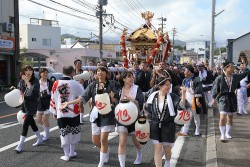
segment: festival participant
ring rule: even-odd
[[[38,100],[39,96],[39,92],[40,86],[39,81],[34,75],[34,70],[31,65],[26,65],[21,71],[21,79],[18,85],[18,89],[24,94],[24,101],[22,105],[22,111],[27,114],[26,115],[23,125],[22,133],[20,137],[20,140],[18,145],[15,149],[16,153],[21,153],[23,144],[27,136],[29,125],[32,129],[37,137],[37,142],[33,144],[33,146],[37,146],[41,144],[43,141],[43,137],[40,133],[34,119],[34,115],[36,114],[37,110]]]
[[[143,96],[142,91],[138,86],[134,84],[134,75],[132,71],[125,71],[121,74],[120,81],[121,87],[115,95],[116,99],[120,99],[120,100],[124,99],[128,99],[137,105],[138,109],[138,112],[142,110],[144,100]],[[135,162],[134,160],[134,164],[138,165],[141,164],[142,158],[142,148],[141,144],[137,141],[135,133],[135,123],[132,124],[128,126],[123,126],[122,124],[118,123],[117,132],[118,130],[119,136],[119,137],[118,158],[120,163],[120,167],[125,167],[126,156],[126,152],[127,138],[128,134],[131,134],[132,138],[132,140],[137,150],[137,156]]]
[[[103,167],[104,163],[108,163],[109,158],[108,137],[109,133],[115,131],[115,125],[114,104],[117,104],[117,100],[114,98],[115,86],[107,79],[108,75],[108,70],[107,66],[106,66],[101,65],[97,66],[97,74],[98,80],[91,83],[86,89],[81,97],[77,99],[72,101],[66,102],[62,105],[62,108],[64,108],[71,104],[75,104],[81,102],[85,104],[91,99],[92,99],[92,106],[94,106],[91,111],[90,118],[92,129],[92,141],[94,145],[100,149],[100,159],[98,167]],[[110,99],[113,107],[112,106],[112,111],[105,115],[102,115],[97,112],[97,110],[95,102],[95,96],[99,90],[102,90],[110,95]]]
[[[75,68],[75,75],[79,75],[79,74],[83,73],[82,66],[82,61],[80,59],[76,59],[74,62]],[[83,125],[83,118],[84,112],[84,108],[82,103],[79,104],[80,114],[80,125]],[[85,88],[87,87],[84,85],[88,84],[88,81],[80,80],[79,83]]]
[[[175,94],[169,93],[171,86],[171,79],[164,77],[159,77],[156,82],[158,87],[159,87],[159,91],[152,93],[149,97],[145,106],[148,116],[151,120],[150,125],[150,137],[152,140],[154,147],[154,161],[156,167],[162,167],[162,149],[166,157],[165,163],[164,167],[170,167],[171,151],[172,147],[174,146],[176,129],[174,119],[177,114],[177,109],[188,107],[188,103],[185,100],[185,94],[186,90],[183,86],[182,91],[182,99]]]
[[[206,101],[207,101],[208,105],[208,107],[212,107],[212,100],[211,91],[213,84],[214,78],[212,74],[209,70],[205,69],[205,68],[204,64],[200,63],[198,67],[200,80],[201,80],[204,93]]]
[[[206,114],[207,112],[207,110],[204,95],[202,85],[199,77],[195,77],[194,74],[195,73],[194,69],[191,65],[187,65],[184,72],[185,78],[182,85],[186,88],[186,100],[192,105],[191,109],[190,109],[194,118],[195,126],[195,132],[194,136],[199,137],[200,135],[200,114]],[[188,134],[187,135],[189,128],[191,120],[189,123],[185,124],[182,128],[180,132],[177,134],[180,136],[187,136]]]
[[[51,92],[53,83],[48,79],[48,70],[45,68],[41,68],[39,73],[40,79],[39,81],[40,85],[40,95],[38,101],[38,105],[36,119],[37,123],[43,126],[45,132],[45,136],[43,138],[44,142],[45,141],[49,139],[49,131],[50,127],[49,120],[50,113],[49,109],[50,105]]]
[[[232,137],[230,134],[232,128],[233,122],[233,113],[237,111],[237,102],[236,104],[237,98],[235,94],[235,91],[239,82],[240,81],[248,75],[250,74],[250,72],[246,72],[241,74],[233,74],[235,67],[233,62],[225,62],[224,64],[223,62],[223,67],[224,71],[223,71],[222,75],[218,76],[215,81],[213,86],[212,93],[212,97],[217,100],[218,106],[220,113],[220,118],[219,125],[221,136],[220,140],[223,142],[227,139],[232,139]]]
[[[71,100],[75,100],[77,98],[82,94],[84,90],[82,86],[76,81],[71,79],[73,78],[74,73],[74,69],[71,65],[67,65],[63,67],[63,74],[64,74],[63,78],[54,82],[51,94],[51,96],[50,111],[55,115],[53,116],[57,119],[57,123],[59,128],[61,143],[61,148],[62,146],[64,152],[64,156],[61,156],[61,159],[65,161],[69,161],[71,157],[72,158],[77,156],[77,153],[75,151],[75,145],[80,141],[81,133],[79,110],[79,105],[69,105],[66,107],[62,109],[60,108],[62,104],[63,103]]]
[[[242,115],[242,110],[244,114],[249,114],[247,113],[248,97],[248,90],[250,87],[250,83],[249,85],[250,79],[250,75],[247,76],[240,81],[237,88],[237,98],[238,112],[235,114],[240,115]],[[240,65],[240,69],[239,73],[243,73],[247,70],[244,65],[244,63],[241,63]]]
[[[164,69],[165,71],[166,69],[166,63],[164,62],[160,62],[157,69],[153,69],[152,73],[152,77],[150,83],[150,87],[152,88],[155,84],[158,77],[161,77],[165,74],[162,74]]]

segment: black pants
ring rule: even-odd
[[[37,128],[33,115],[26,115],[26,117],[24,121],[22,133],[23,134],[21,135],[26,137],[27,135],[29,126],[31,126],[32,130],[35,132],[39,131],[38,130],[38,126]]]

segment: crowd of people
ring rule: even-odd
[[[219,125],[222,142],[233,137],[230,132],[233,124],[233,116],[237,111],[237,115],[247,114],[247,110],[248,98],[250,94],[250,73],[246,67],[246,62],[242,62],[238,70],[232,62],[225,62],[220,66],[213,68],[209,68],[206,63],[200,62],[196,64],[169,64],[165,62],[159,62],[157,66],[150,65],[143,62],[134,62],[131,68],[126,69],[122,72],[116,71],[109,71],[109,67],[113,67],[122,66],[115,62],[108,63],[104,58],[97,63],[92,60],[88,61],[88,66],[96,66],[96,71],[89,71],[90,77],[88,80],[84,80],[76,81],[72,79],[74,75],[80,74],[83,72],[81,60],[78,59],[74,61],[75,68],[70,65],[63,66],[63,78],[52,83],[47,78],[48,71],[45,69],[40,69],[40,79],[35,78],[32,66],[28,65],[23,68],[21,78],[18,87],[24,94],[24,102],[22,105],[22,109],[26,114],[19,143],[15,150],[18,154],[22,152],[22,148],[30,125],[37,137],[37,142],[32,145],[37,146],[49,139],[49,117],[51,113],[57,121],[60,133],[61,145],[65,154],[60,159],[67,161],[77,156],[75,149],[76,144],[80,141],[81,133],[81,126],[83,123],[84,104],[91,105],[90,118],[92,133],[92,142],[100,150],[100,158],[98,167],[103,167],[109,160],[109,155],[110,149],[108,143],[108,135],[116,130],[119,134],[118,159],[121,167],[125,167],[126,159],[126,148],[128,135],[131,135],[133,143],[137,152],[134,164],[141,164],[143,151],[142,150],[143,146],[137,141],[135,134],[135,123],[128,126],[124,126],[116,121],[114,111],[116,105],[123,99],[127,99],[136,104],[138,110],[146,112],[146,116],[150,121],[150,138],[154,147],[154,161],[156,167],[170,167],[171,150],[175,143],[176,135],[183,136],[187,136],[194,135],[196,137],[201,137],[200,124],[200,114],[206,114],[216,101],[220,112],[220,120]],[[190,121],[184,125],[177,134],[174,120],[177,114],[177,110],[187,109],[193,117],[195,125],[195,131],[192,135],[189,131]],[[108,114],[104,115],[97,113],[95,95],[101,91],[108,94],[110,98],[111,110]],[[36,123],[43,126],[45,132],[45,136],[41,136]],[[165,161],[162,165],[162,155],[165,155]],[[238,100],[238,104],[233,102]],[[34,118],[36,114],[36,122]]]

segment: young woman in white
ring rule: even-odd
[[[51,91],[53,85],[47,77],[48,77],[48,70],[44,68],[42,68],[39,73],[40,77],[39,84],[40,82],[40,92],[38,102],[37,112],[36,117],[36,121],[39,125],[43,126],[45,132],[45,136],[43,138],[44,142],[45,141],[49,139],[49,131],[50,127],[49,120],[50,113],[49,109],[50,105]]]
[[[138,86],[134,84],[134,76],[133,72],[129,71],[125,71],[121,74],[120,81],[121,87],[115,95],[115,98],[120,100],[124,99],[128,99],[132,102],[136,104],[138,108],[138,112],[142,110],[144,100],[143,95],[141,90]],[[137,156],[135,162],[134,160],[134,164],[138,165],[141,164],[142,158],[142,148],[141,144],[137,141],[135,133],[135,123],[132,124],[128,126],[125,126],[119,123],[118,124],[117,130],[119,134],[118,160],[119,158],[120,167],[125,167],[126,155],[127,138],[130,133],[132,140],[137,150]]]

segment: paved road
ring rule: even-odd
[[[85,123],[82,127],[82,137],[80,143],[75,147],[78,154],[77,158],[67,162],[60,160],[60,156],[62,156],[63,152],[60,146],[60,142],[58,129],[56,125],[56,121],[52,118],[50,119],[51,127],[50,140],[46,141],[40,146],[32,148],[32,144],[36,141],[36,139],[30,127],[28,137],[24,145],[22,154],[16,154],[13,150],[17,145],[22,128],[19,124],[16,123],[16,115],[5,117],[3,115],[16,113],[20,109],[10,108],[4,103],[0,103],[1,115],[3,118],[0,117],[0,166],[9,167],[22,167],[33,166],[40,167],[48,166],[59,167],[64,166],[77,167],[81,166],[92,167],[96,167],[99,161],[99,150],[92,145],[91,140],[91,127],[87,120],[88,120],[88,109],[85,109]],[[183,137],[178,137],[175,145],[172,151],[171,167],[203,166],[205,154],[204,150],[205,148],[204,143],[206,139],[205,135],[200,138],[192,137],[194,124],[191,125],[190,132],[191,136],[187,138]],[[116,133],[110,135],[109,145],[111,149],[110,158],[110,162],[104,166],[111,167],[115,167],[119,166],[117,155],[118,138]],[[153,148],[150,140],[143,148],[143,162],[139,167],[150,167],[154,166],[153,159]],[[128,140],[126,166],[129,167],[134,166],[133,163],[136,156],[136,151],[131,140]],[[202,133],[205,134],[205,129],[206,124],[205,119],[205,115],[202,118]],[[42,127],[38,127],[41,131]],[[12,123],[5,124],[9,122]]]

